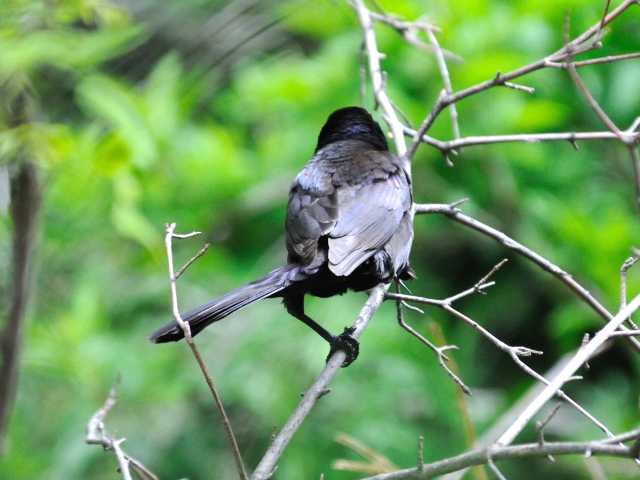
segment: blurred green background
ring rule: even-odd
[[[3,165],[24,147],[40,166],[44,197],[39,244],[21,362],[20,386],[0,468],[0,479],[118,479],[114,455],[84,444],[86,422],[102,403],[118,374],[122,375],[118,404],[105,421],[108,431],[127,438],[124,448],[163,478],[237,478],[233,459],[208,390],[186,344],[152,345],[145,337],[171,317],[163,239],[164,223],[177,222],[179,232],[202,231],[203,236],[175,243],[176,265],[186,262],[208,241],[212,247],[179,281],[181,309],[187,311],[284,263],[284,220],[288,185],[312,154],[320,128],[333,109],[361,104],[359,66],[361,34],[354,12],[342,1],[132,1],[64,0],[53,2],[4,0],[0,12],[0,79],[7,92],[26,91],[33,103],[33,123],[14,128],[2,117],[0,148]],[[613,312],[619,303],[619,269],[640,235],[630,156],[614,141],[590,141],[576,151],[569,142],[467,147],[448,168],[438,151],[422,145],[414,164],[415,200],[424,203],[452,202],[470,196],[462,211],[501,230],[568,271]],[[356,479],[365,475],[331,470],[332,460],[361,458],[332,439],[340,431],[353,436],[404,468],[415,465],[417,437],[425,436],[425,462],[441,459],[469,449],[457,387],[439,366],[433,354],[396,324],[394,304],[383,305],[361,339],[361,358],[340,374],[284,453],[276,479]],[[556,279],[491,240],[440,216],[418,217],[411,263],[420,278],[410,286],[415,294],[442,299],[472,286],[504,257],[509,259],[485,295],[466,298],[456,306],[507,343],[545,351],[526,362],[542,373],[581,342],[584,332],[595,332],[603,322]],[[311,330],[285,313],[278,301],[266,299],[209,328],[196,339],[226,405],[249,471],[253,469],[266,449],[274,425],[282,425],[324,364],[328,346]],[[598,21],[605,3],[588,0],[404,0],[380,2],[385,8],[410,20],[422,17],[441,26],[440,45],[465,59],[449,66],[456,91],[544,57],[562,46],[565,14],[569,9],[573,37]],[[462,136],[498,134],[604,130],[563,70],[542,70],[518,81],[537,90],[534,95],[503,88],[484,92],[458,104]],[[448,343],[461,347],[452,355],[471,390],[470,414],[480,435],[535,382],[469,325],[429,308],[424,315],[406,312],[407,322],[436,342],[436,322]],[[616,433],[638,426],[638,356],[620,342],[592,363],[585,379],[565,389]],[[433,55],[406,45],[388,26],[376,26],[390,98],[418,125],[443,87]],[[623,130],[640,114],[640,59],[580,69],[592,94]],[[507,478],[548,478],[592,479],[582,458],[560,458],[553,464],[546,460],[505,462],[500,465]],[[354,320],[367,296],[353,293],[338,298],[308,300],[310,315],[335,333]],[[589,58],[640,51],[640,11],[635,7],[614,23],[602,49]],[[546,430],[548,440],[601,438],[598,428],[565,406]],[[4,300],[10,290],[12,221],[0,213],[0,273]],[[640,478],[633,462],[603,458],[602,464],[609,478]],[[451,138],[451,123],[445,111],[429,134],[444,140]],[[640,272],[630,270],[629,296],[639,292]],[[517,441],[536,439],[529,429]],[[373,107],[370,87],[363,106]]]

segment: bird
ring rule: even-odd
[[[380,284],[389,284],[393,279],[406,280],[416,278],[408,260],[413,240],[413,205],[410,170],[402,159],[390,152],[387,140],[380,126],[365,108],[351,106],[334,111],[321,129],[313,156],[291,184],[285,220],[287,261],[285,265],[206,304],[190,311],[182,316],[194,336],[211,324],[261,299],[281,297],[288,313],[305,323],[330,344],[328,360],[336,350],[344,350],[347,354],[342,366],[346,367],[359,356],[359,342],[351,336],[353,328],[347,326],[342,334],[334,335],[304,313],[304,299],[307,294],[323,298],[344,294],[349,290],[357,292],[369,290]],[[183,330],[174,319],[148,337],[154,343],[174,342],[184,338]]]

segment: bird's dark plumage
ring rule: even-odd
[[[331,334],[304,313],[304,294],[325,297],[343,294],[348,290],[363,291],[382,283],[388,283],[396,277],[406,279],[414,277],[408,261],[413,237],[412,198],[410,177],[399,158],[389,152],[386,138],[380,127],[366,110],[358,107],[348,107],[333,112],[321,130],[314,156],[292,183],[286,217],[286,245],[288,252],[288,264],[266,275],[184,315],[183,319],[188,322],[194,335],[210,324],[262,298],[281,297],[289,313],[307,324],[331,344],[331,350],[344,349],[348,351],[347,365],[356,358],[358,343],[347,332],[338,336]],[[149,336],[151,342],[160,343],[180,340],[184,337],[181,329],[174,320]]]

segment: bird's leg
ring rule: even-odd
[[[328,361],[337,350],[343,350],[347,355],[341,367],[347,367],[358,357],[359,351],[359,342],[350,335],[355,329],[352,327],[345,327],[344,332],[338,336],[334,335],[304,313],[304,294],[298,295],[289,295],[284,297],[283,303],[289,314],[300,320],[311,328],[330,344],[330,351],[326,361]]]

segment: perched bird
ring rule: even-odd
[[[349,327],[340,335],[335,336],[304,313],[304,294],[325,298],[344,294],[347,290],[364,291],[397,278],[404,280],[415,277],[408,261],[413,238],[412,192],[410,176],[401,160],[389,151],[387,140],[379,125],[364,108],[348,107],[333,112],[321,130],[314,155],[291,185],[285,223],[288,263],[266,275],[185,314],[182,319],[188,321],[193,336],[209,325],[252,303],[265,298],[282,297],[284,306],[290,314],[309,326],[331,345],[328,359],[338,348],[347,351],[344,367],[357,358],[359,346]],[[154,343],[177,341],[184,338],[183,331],[173,320],[148,337]]]

